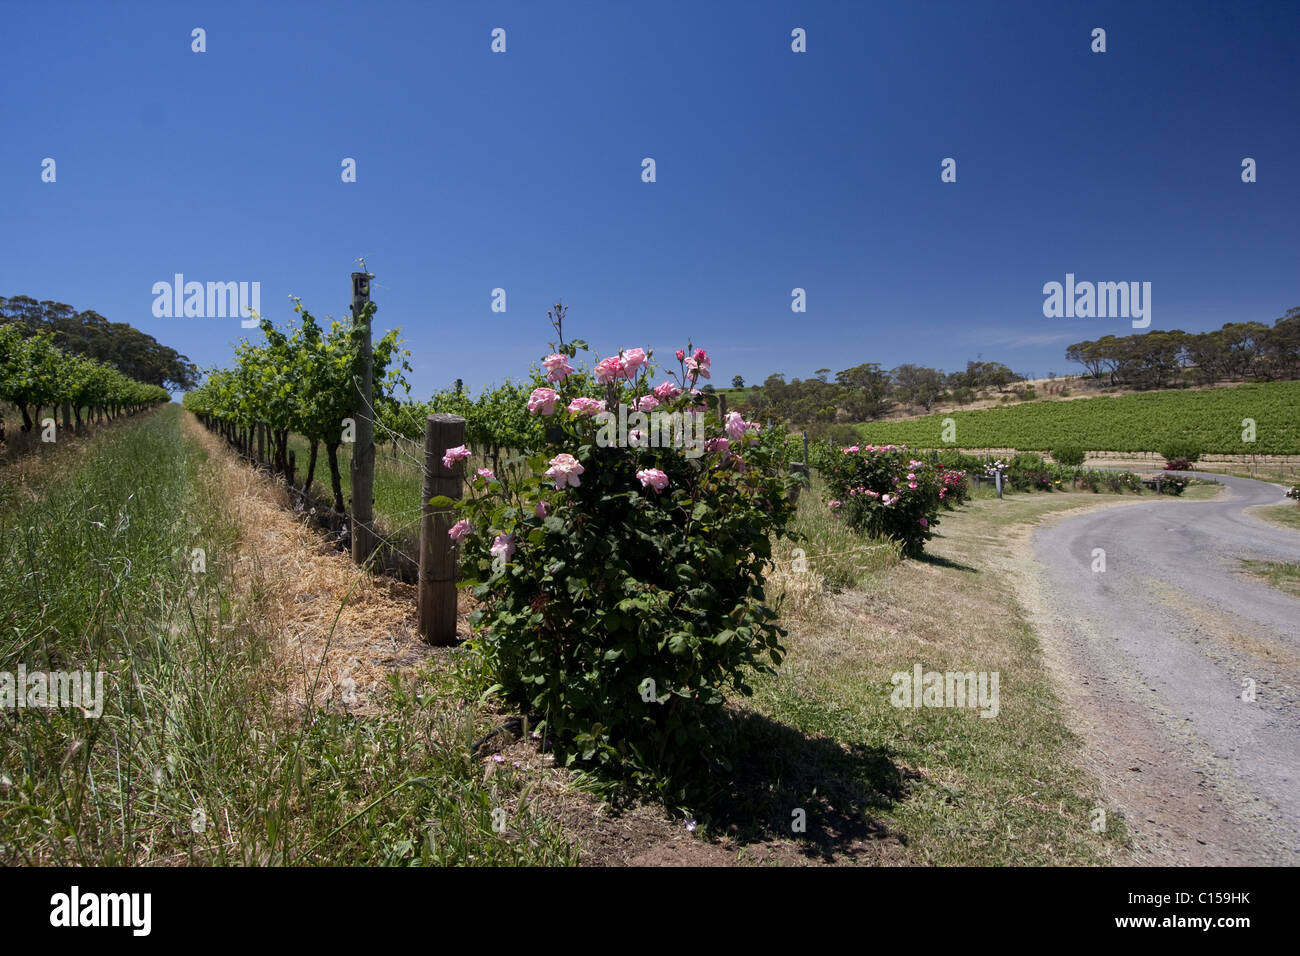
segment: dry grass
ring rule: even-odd
[[[183,428],[208,449],[216,470],[215,482],[240,535],[233,570],[234,578],[262,597],[257,605],[271,631],[277,634],[276,658],[281,682],[293,701],[301,707],[309,700],[359,714],[376,714],[391,673],[413,676],[436,651],[420,639],[417,628],[415,586],[357,569],[347,552],[334,549],[289,511],[287,491],[228,452],[217,439],[187,414]]]

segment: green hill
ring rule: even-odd
[[[1089,451],[1156,451],[1171,439],[1191,440],[1206,454],[1300,454],[1300,380],[1193,391],[1165,391],[1064,401],[1033,401],[1006,407],[935,414],[918,419],[868,423],[857,426],[863,441],[875,444],[901,444],[921,448],[1011,448],[1045,452],[1059,445],[1078,445]],[[1244,419],[1255,423],[1255,442],[1243,441]],[[955,441],[944,442],[944,427],[949,419],[955,427]]]

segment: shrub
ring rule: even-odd
[[[1193,442],[1185,440],[1171,440],[1160,446],[1159,453],[1169,462],[1185,463],[1188,467],[1199,460],[1201,453],[1199,446]]]
[[[934,465],[913,458],[904,446],[853,446],[836,451],[821,450],[816,463],[826,483],[830,508],[854,530],[899,541],[903,555],[915,557],[923,553],[925,541],[932,537],[940,506],[948,494]]]
[[[1286,493],[1286,497],[1300,502],[1300,486],[1293,486]]]
[[[1192,469],[1192,461],[1185,459],[1169,459],[1164,466],[1164,470],[1175,470],[1180,471]]]
[[[1177,496],[1181,496],[1189,483],[1189,479],[1177,478],[1168,478],[1161,481],[1158,489],[1160,494]]]
[[[709,360],[703,349],[677,352],[680,374],[656,387],[657,411],[697,416],[709,440],[695,458],[674,447],[645,447],[636,413],[629,411],[625,443],[618,434],[617,405],[649,404],[651,367],[640,350],[627,350],[596,365],[600,387],[564,371],[585,342],[563,342],[562,308],[551,317],[560,340],[546,361],[547,381],[537,371],[530,409],[548,420],[546,448],[530,457],[510,459],[503,474],[474,477],[454,531],[463,554],[462,577],[478,601],[471,644],[497,682],[491,690],[537,718],[567,764],[609,772],[666,797],[685,798],[693,775],[726,766],[716,727],[727,688],[749,695],[748,671],[771,672],[784,656],[775,612],[765,601],[764,582],[773,536],[783,535],[792,512],[780,443],[756,439],[757,426],[733,412],[724,424],[697,404],[696,379],[708,376]]]
[[[1086,457],[1085,449],[1075,446],[1059,446],[1051,449],[1051,456],[1057,463],[1068,468],[1076,468],[1082,466]]]

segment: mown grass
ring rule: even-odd
[[[774,724],[792,727],[808,737],[774,735],[763,761],[784,771],[786,802],[796,800],[801,785],[808,804],[790,804],[817,807],[809,812],[809,834],[817,821],[839,843],[852,828],[847,818],[869,819],[868,835],[893,835],[905,846],[903,862],[968,865],[1102,864],[1118,860],[1128,839],[1122,819],[1109,813],[1103,832],[1093,832],[1091,812],[1102,805],[1095,783],[1079,768],[1078,741],[1049,679],[1039,642],[1017,598],[1005,565],[1013,550],[1012,532],[1052,512],[1098,501],[1092,493],[1021,494],[1000,501],[983,489],[966,508],[945,515],[923,561],[902,560],[886,546],[858,564],[853,549],[874,544],[845,532],[815,494],[802,497],[796,527],[817,543],[805,574],[792,573],[793,545],[781,545],[773,584],[787,596],[783,612],[789,655],[778,676],[759,679],[749,709]],[[925,671],[998,672],[1000,704],[996,718],[981,717],[978,708],[901,709],[891,703],[893,673],[910,673],[917,662]],[[750,813],[776,813],[755,796]],[[808,738],[837,746],[809,745]]]
[[[1300,564],[1259,560],[1241,560],[1242,569],[1259,578],[1273,587],[1291,595],[1300,596]]]
[[[555,827],[521,809],[509,814],[506,835],[494,831],[493,809],[523,806],[518,780],[499,774],[487,781],[467,748],[489,723],[473,703],[478,687],[435,661],[419,678],[395,682],[377,718],[291,708],[275,677],[274,635],[264,624],[257,586],[230,573],[240,531],[227,510],[205,449],[179,430],[180,409],[174,406],[123,427],[64,470],[46,475],[34,499],[0,515],[0,668],[105,670],[104,714],[96,719],[65,709],[0,712],[0,862],[14,864],[135,865],[214,864],[541,864],[574,862],[574,853]],[[205,550],[206,570],[195,571],[195,547]]]
[[[1293,529],[1300,530],[1300,503],[1293,503],[1289,502],[1281,505],[1252,509],[1249,513],[1275,524]]]

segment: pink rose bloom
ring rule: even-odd
[[[442,461],[444,467],[449,469],[453,468],[456,461],[467,459],[471,454],[466,446],[463,445],[452,448],[446,449]]]
[[[697,349],[694,355],[685,361],[685,366],[687,371],[693,378],[701,376],[707,379],[711,377],[709,370],[711,366],[711,359],[708,358],[703,349]]]
[[[728,453],[730,443],[728,439],[719,437],[706,441],[704,450],[708,453],[721,452],[724,454]]]
[[[598,384],[609,384],[615,382],[618,378],[625,377],[625,364],[618,356],[611,356],[598,363],[593,370]]]
[[[907,479],[910,481],[915,481],[916,477],[914,473],[909,472],[907,475]]]
[[[859,448],[856,444],[855,446],[847,447],[842,449],[843,453],[848,454],[855,454],[859,452]],[[868,446],[868,450],[870,450],[870,446]]]
[[[661,402],[674,400],[682,394],[682,390],[672,382],[664,382],[654,388],[653,393]]]
[[[636,404],[635,408],[640,411],[647,412],[656,408],[661,403],[654,395],[646,395],[639,399]]]
[[[919,519],[920,526],[924,527],[928,527],[928,520],[923,517]]]
[[[448,531],[448,535],[452,540],[457,541],[469,534],[472,533],[472,526],[468,520],[462,519],[454,524]]]
[[[897,498],[887,493],[882,496],[882,503],[887,506],[892,504]]]
[[[544,358],[543,364],[547,371],[547,380],[554,383],[562,380],[575,370],[568,362],[567,356],[557,353]]]
[[[916,489],[918,486],[916,482],[909,482],[909,488],[914,489]]]
[[[504,562],[508,562],[515,552],[515,547],[513,535],[507,534],[503,535],[497,535],[492,545],[489,550],[494,557]]]
[[[668,484],[669,480],[666,474],[662,471],[658,469],[647,469],[636,472],[636,476],[641,482],[644,488],[653,487],[656,493],[661,493]]]
[[[568,406],[568,411],[572,414],[580,414],[590,416],[606,409],[606,401],[594,399],[589,397],[579,397],[572,400]]]
[[[841,502],[837,500],[831,500],[827,505],[832,508],[837,508],[841,506]]]
[[[685,358],[685,350],[679,349],[675,351],[675,356],[679,362],[683,361]]]
[[[548,416],[554,414],[556,404],[558,400],[558,394],[553,388],[537,388],[532,392],[528,401],[528,409],[530,413]]]
[[[544,519],[546,516],[549,503],[545,501],[538,501],[535,507],[535,514],[540,519]]]
[[[477,470],[477,474],[481,477],[487,480],[494,480],[495,476],[491,469],[481,468]]]
[[[634,348],[623,352],[622,357],[625,368],[625,377],[630,379],[635,377],[638,370],[647,363],[647,356],[644,350],[640,348]]]
[[[579,476],[586,470],[571,454],[561,453],[553,458],[549,463],[551,467],[545,472],[546,476],[554,480],[556,490],[561,490],[567,486],[579,487],[580,483]]]

